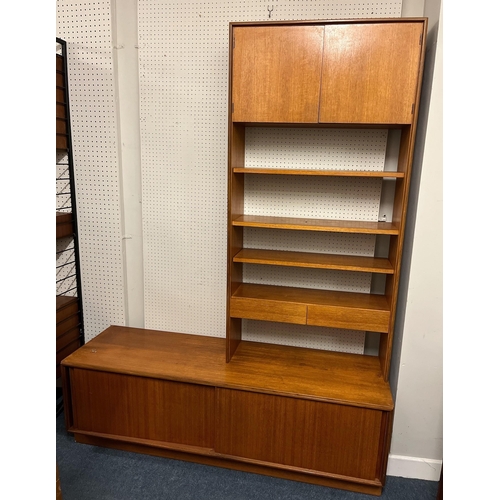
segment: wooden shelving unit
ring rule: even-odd
[[[298,324],[378,333],[380,337],[378,357],[364,356],[377,364],[378,376],[388,383],[411,171],[424,57],[427,19],[396,19],[294,22],[232,23],[230,37],[229,164],[228,257],[226,359],[229,364],[236,363],[249,344],[242,339],[242,320]],[[386,128],[401,131],[397,167],[379,171],[353,170],[307,168],[245,167],[246,128],[264,126],[295,130],[299,128]],[[250,176],[280,176],[284,179],[304,176],[350,178],[355,182],[377,179],[394,184],[392,220],[385,222],[288,217],[247,213],[245,209],[245,180]],[[270,230],[372,235],[390,241],[385,255],[373,257],[275,250],[267,248],[245,248],[245,228],[258,228],[262,231]],[[370,273],[386,281],[383,293],[358,293],[243,282],[243,266],[257,265],[341,270],[351,273]],[[378,427],[383,445],[376,449],[362,453],[359,459],[386,462],[391,434]],[[337,383],[359,369],[359,355],[344,354]],[[350,423],[338,418],[334,424],[349,433]],[[316,356],[303,347],[301,354],[303,360]],[[364,386],[364,372],[360,369],[357,384]],[[348,403],[360,408],[366,405],[360,400]],[[287,353],[289,347],[278,345],[275,350]],[[378,479],[384,484],[385,468]],[[337,357],[331,356],[328,362],[337,363]],[[387,418],[392,422],[392,410],[388,410]],[[388,384],[386,397],[392,400]],[[296,358],[290,358],[290,365],[294,365]]]
[[[330,269],[381,274],[387,278],[384,296],[342,293],[335,295],[319,292],[322,303],[346,302],[352,322],[342,320],[343,328],[357,329],[358,313],[365,315],[366,304],[377,303],[375,309],[385,320],[375,322],[368,330],[383,333],[379,357],[384,378],[388,379],[393,328],[408,195],[426,34],[426,19],[359,20],[324,22],[233,23],[231,27],[230,61],[229,180],[228,242],[227,361],[231,360],[241,340],[241,322],[234,320],[265,315],[261,309],[265,302],[273,309],[278,304],[287,304],[291,295],[297,310],[306,307],[307,317],[314,309],[315,290],[292,289],[242,283],[242,265],[261,264],[280,266]],[[380,171],[245,167],[245,131],[248,126],[315,127],[347,127],[353,128],[384,127],[402,131],[397,171]],[[355,179],[373,179],[390,180],[395,183],[395,191],[392,222],[302,218],[244,213],[245,178],[249,175],[349,177]],[[243,228],[360,234],[384,236],[390,239],[387,256],[374,258],[341,255],[305,254],[301,252],[279,252],[266,249],[243,248]],[[242,300],[255,302],[255,313],[249,310],[242,314]],[[342,50],[341,40],[353,48],[351,56]],[[332,317],[330,326],[337,326],[339,322]],[[294,51],[284,51],[287,46],[294,46]],[[303,322],[304,315],[300,313],[297,321]]]

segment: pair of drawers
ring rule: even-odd
[[[304,289],[246,284],[242,284],[233,295],[230,300],[230,314],[232,318],[237,318],[318,326],[387,333],[389,329],[390,315],[390,308],[386,297],[382,295]]]

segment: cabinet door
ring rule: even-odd
[[[378,467],[381,451],[381,437],[385,437],[384,416],[382,411],[352,407],[314,401],[224,389],[217,389],[218,426],[216,436],[215,450],[221,453],[270,464],[277,464],[294,467],[309,471],[319,471],[350,477],[357,477],[369,480],[376,480],[381,475]]]
[[[318,123],[318,114],[324,26],[275,26],[273,27],[234,27],[233,33],[232,101],[234,105],[233,122],[286,122]]]
[[[163,443],[175,443],[209,448],[213,448],[214,406],[215,388],[143,377],[72,368],[70,376],[73,418],[75,431],[89,431],[94,433],[151,440]]]
[[[330,25],[325,27],[325,39],[320,106],[320,122],[355,123],[407,124],[412,122],[413,106],[415,102],[421,50],[421,36],[423,32],[423,24],[414,22],[395,23],[352,24]]]

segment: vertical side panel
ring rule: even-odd
[[[63,392],[63,396],[64,412],[66,429],[68,430],[73,427],[74,423],[73,418],[73,411],[71,387],[71,369],[67,367],[61,365],[61,379]]]
[[[245,127],[241,125],[234,125],[229,118],[229,130],[228,173],[229,184],[228,189],[228,249],[227,254],[228,264],[226,303],[226,358],[228,362],[236,350],[241,340],[242,332],[242,324],[241,319],[230,318],[230,300],[231,296],[242,281],[242,263],[233,263],[233,257],[243,248],[243,227],[232,227],[232,221],[243,214],[244,200],[244,176],[240,174],[233,174],[232,168],[245,166]]]

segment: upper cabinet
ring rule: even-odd
[[[330,25],[325,27],[325,37],[320,106],[320,122],[401,124],[411,123],[416,96],[423,28],[423,23],[395,23]]]
[[[233,68],[232,83],[234,108],[233,121],[244,122],[300,122],[317,123],[318,117],[324,32],[324,26],[285,26],[235,27],[233,33]]]
[[[399,124],[411,124],[414,111],[422,48],[423,22],[419,20],[372,22],[336,22],[298,26],[282,25],[235,27],[233,31],[232,122]]]

